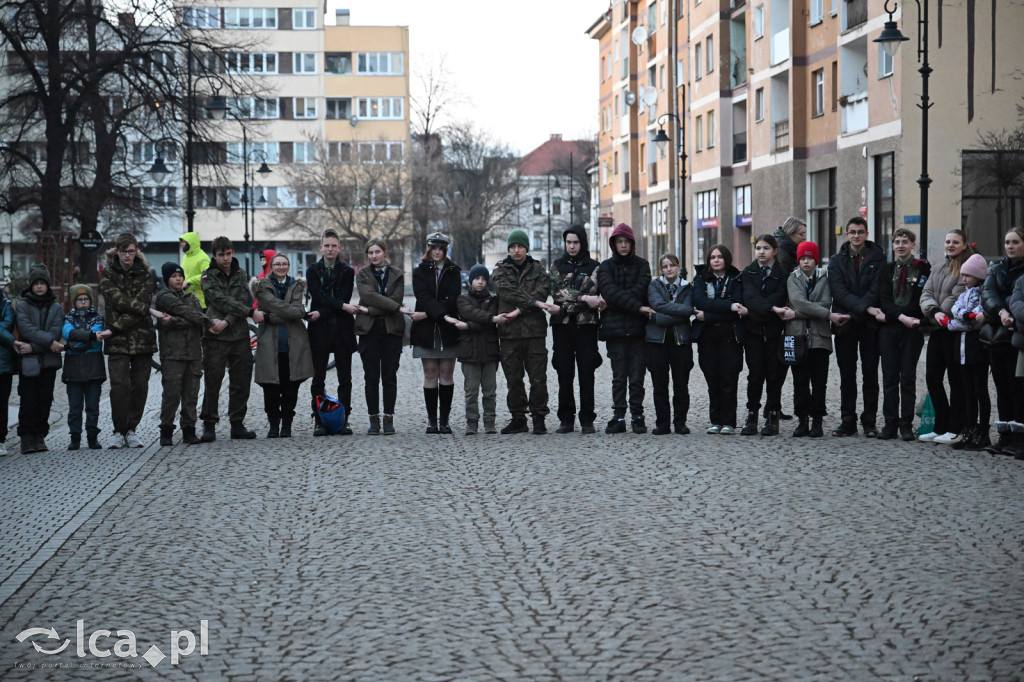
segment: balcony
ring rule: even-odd
[[[739,163],[743,163],[747,161],[747,132],[733,134],[733,150],[732,161],[734,164]]]
[[[868,4],[867,0],[846,0],[844,3],[844,15],[843,30],[846,31],[866,23],[868,16]]]
[[[747,83],[747,77],[748,73],[747,68],[746,55],[741,56],[734,56],[732,61],[730,77],[731,77],[731,87],[735,89]]]
[[[846,134],[867,129],[869,125],[868,98],[867,92],[862,92],[852,95],[839,97],[839,103],[842,108],[841,121],[842,134]]]
[[[774,152],[786,152],[790,147],[790,132],[789,119],[777,121],[774,125]]]

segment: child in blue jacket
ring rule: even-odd
[[[65,318],[62,334],[67,341],[62,379],[66,386],[69,406],[67,418],[71,440],[68,450],[77,450],[81,447],[82,417],[83,406],[86,414],[86,430],[89,449],[100,449],[98,421],[101,390],[106,377],[105,366],[102,351],[102,341],[113,332],[104,331],[104,321],[93,305],[93,291],[87,284],[76,284],[71,287],[69,292],[72,308]]]

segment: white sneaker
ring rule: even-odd
[[[118,449],[126,447],[125,443],[125,439],[123,435],[118,433],[113,433],[107,442],[107,449]]]
[[[940,436],[934,438],[933,442],[937,444],[952,444],[958,442],[962,438],[961,434],[951,432],[947,432]]]
[[[140,448],[144,447],[141,441],[137,437],[134,431],[129,431],[125,436],[125,446],[129,448]]]
[[[928,442],[932,441],[941,434],[934,432],[928,432],[930,433],[921,434],[916,437],[920,441]]]
[[[5,456],[8,454],[4,443],[0,441],[0,456]]]

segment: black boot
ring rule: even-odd
[[[89,449],[97,450],[102,448],[98,438],[99,432],[98,430],[89,430],[87,433],[87,442]]]
[[[969,426],[965,427],[959,440],[951,444],[951,448],[954,450],[961,450],[966,449],[974,435],[976,430],[976,426]]]
[[[560,420],[559,426],[556,430],[556,433],[563,434],[570,433],[574,431],[575,420],[571,418],[567,420]]]
[[[439,387],[432,388],[423,388],[424,400],[428,418],[428,426],[426,430],[426,434],[435,434],[439,433],[437,423],[437,413],[439,393]]]
[[[804,437],[810,435],[809,418],[806,416],[798,416],[798,424],[792,435],[794,437]]]
[[[256,434],[254,431],[247,429],[242,421],[231,421],[230,438],[232,439],[241,440],[256,439]]]
[[[173,445],[172,435],[175,427],[173,426],[160,426],[159,429],[160,432],[159,443],[161,447],[168,447]]]
[[[776,411],[770,411],[766,419],[765,423],[760,432],[762,436],[773,436],[778,434],[779,430],[779,413]]]
[[[452,430],[449,424],[450,415],[454,391],[454,385],[448,385],[440,384],[438,388],[438,393],[440,406],[439,413],[439,433],[444,434],[451,434]]]
[[[516,417],[514,416],[508,424],[501,429],[500,433],[506,435],[510,434],[525,433],[529,432],[529,426],[525,417]]]
[[[396,433],[394,426],[394,415],[384,414],[382,424],[382,435],[392,435]]]
[[[757,435],[757,415],[756,411],[748,411],[745,424],[740,432],[740,435],[745,436]]]
[[[854,418],[849,419],[843,418],[839,426],[836,427],[832,432],[832,437],[841,437],[857,435],[858,432],[856,419]]]
[[[70,442],[67,450],[79,450],[81,446],[81,433],[71,433],[70,436]]]
[[[268,418],[269,428],[267,433],[266,438],[271,439],[275,439],[280,437],[280,419]]]
[[[1010,424],[1012,422],[996,421],[996,428],[998,436],[996,442],[989,445],[986,450],[993,454],[1007,454],[1004,450],[1011,445],[1013,439]]]
[[[809,431],[808,436],[812,438],[818,438],[823,437],[822,417],[815,416],[812,419],[811,427]]]
[[[989,436],[989,425],[976,426],[970,442],[963,448],[970,451],[977,451],[984,450],[992,444]]]
[[[288,438],[292,437],[293,415],[282,417],[281,423],[280,438]]]
[[[542,416],[533,416],[532,420],[533,422],[533,426],[532,433],[535,435],[542,435],[547,434],[547,429],[545,423],[545,418]]]
[[[381,416],[378,414],[370,416],[370,426],[367,431],[367,435],[380,435],[381,431]]]
[[[328,432],[326,428],[323,424],[318,412],[314,411],[313,414],[315,424],[313,434],[315,437],[319,437],[328,435]]]
[[[182,436],[182,442],[187,445],[191,445],[200,444],[202,441],[197,437],[195,427],[194,425],[190,426],[181,426]]]
[[[203,430],[200,439],[201,443],[208,443],[216,441],[216,430],[215,432],[216,423],[211,421],[203,421]]]

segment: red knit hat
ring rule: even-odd
[[[809,256],[813,258],[816,264],[820,263],[818,244],[812,241],[802,241],[797,247],[796,255],[798,260],[806,256]]]

